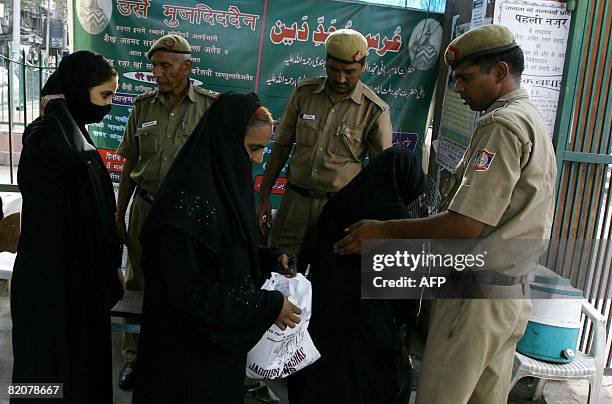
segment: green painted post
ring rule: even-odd
[[[583,52],[585,29],[585,24],[587,13],[591,0],[584,0],[577,3],[575,10],[572,13],[572,17],[564,66],[565,85],[561,88],[559,100],[559,105],[553,138],[553,143],[556,152],[557,172],[557,187],[556,206],[559,206],[561,194],[561,183],[564,173],[564,155],[572,127],[572,122],[576,93],[576,86],[580,69],[583,64],[577,63],[572,63],[571,61],[581,60]]]

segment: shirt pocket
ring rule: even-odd
[[[158,142],[158,138],[157,134],[153,129],[149,128],[137,128],[134,136],[138,139],[139,148],[141,155],[145,155],[155,153],[159,147]]]
[[[317,130],[321,119],[314,119],[310,120],[299,118],[296,125],[296,143],[300,145],[306,146],[310,146],[315,145],[317,136]]]
[[[329,150],[333,153],[342,156],[352,158],[354,161],[359,162],[363,160],[363,135],[364,127],[340,125],[337,130],[330,140]]]

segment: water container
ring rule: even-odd
[[[545,267],[539,266],[530,279],[530,286],[533,308],[524,335],[517,345],[517,351],[527,356],[545,361],[561,363],[569,363],[574,359],[579,335],[582,298],[582,291],[571,286],[569,281]]]

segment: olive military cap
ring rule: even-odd
[[[445,63],[454,70],[462,63],[481,56],[505,51],[512,49],[518,46],[514,39],[514,35],[506,26],[492,24],[473,29],[461,35],[453,40],[448,46],[444,54]]]
[[[366,39],[360,32],[350,29],[339,29],[330,34],[327,38],[325,44],[327,53],[334,58],[347,63],[353,63],[361,61],[366,56],[368,48],[368,44]]]
[[[150,49],[147,53],[147,58],[150,60],[154,52],[161,50],[173,53],[186,54],[191,54],[191,48],[187,40],[180,36],[176,35],[165,35],[157,40]]]

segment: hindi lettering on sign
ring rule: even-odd
[[[176,15],[179,9],[179,7],[171,5],[163,5],[163,16],[166,17],[172,17],[168,20],[169,19],[164,19],[164,23],[170,27],[175,27],[179,25],[179,21],[176,17]]]
[[[185,7],[181,7],[178,11],[179,17],[182,19],[187,21],[192,24],[197,24],[199,25],[201,21],[200,14],[199,10],[196,8]]]
[[[117,9],[121,15],[126,16],[131,16],[132,12],[137,18],[147,18],[148,13],[148,9],[150,5],[149,0],[117,0]]]
[[[193,74],[202,76],[211,77],[213,72],[211,68],[206,69],[202,69],[198,67],[195,67],[192,69],[193,73]]]
[[[256,22],[259,18],[259,15],[245,13],[241,13],[237,6],[230,5],[227,11],[213,9],[206,4],[201,3],[194,7],[187,7],[171,5],[167,4],[163,5],[163,16],[171,18],[163,20],[168,27],[176,27],[180,24],[180,20],[186,21],[194,25],[199,25],[203,23],[213,26],[217,24],[227,28],[230,25],[237,29],[241,29],[241,19],[245,26],[249,26],[253,32],[256,28]]]
[[[227,13],[223,12],[220,12],[216,11],[215,13],[216,21],[223,26],[225,27],[229,26],[227,24]]]
[[[518,14],[514,17],[519,23],[526,24],[536,24],[541,25],[543,20],[539,15],[531,16],[530,16]]]
[[[249,26],[252,31],[255,31],[256,27],[256,22],[259,17],[258,15],[250,14],[242,14],[243,23],[248,26]]]
[[[560,28],[563,24],[563,27],[567,28],[567,18],[558,18],[560,19],[547,18],[545,22],[552,26],[557,26],[555,27]]]
[[[521,46],[525,57],[525,68],[522,75],[522,85],[529,91],[531,100],[536,104],[542,113],[547,123],[550,136],[554,134],[554,126],[561,86],[558,81],[562,74],[565,61],[565,54],[568,38],[568,29],[571,16],[567,10],[565,1],[555,0],[529,0],[529,7],[525,7],[525,0],[505,0],[495,4],[494,23],[508,26],[514,34],[516,42]]]
[[[105,42],[109,42],[114,44],[116,42],[116,38],[115,36],[111,36],[106,33],[103,38]]]
[[[149,34],[160,36],[160,37],[165,35],[165,30],[163,29],[149,29]]]

